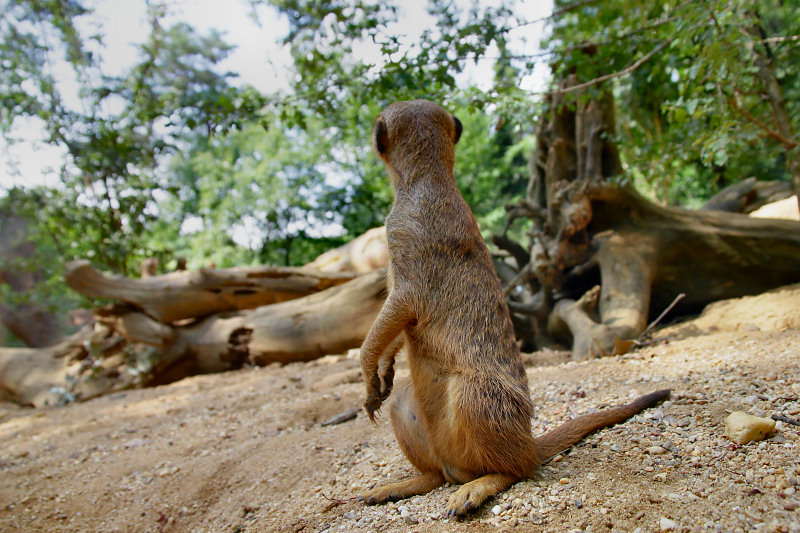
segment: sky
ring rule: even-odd
[[[254,9],[247,0],[173,0],[165,26],[178,21],[188,22],[202,33],[214,28],[223,32],[223,39],[237,47],[219,67],[239,74],[238,82],[249,84],[266,93],[289,89],[291,58],[287,47],[279,42],[288,32],[288,23],[268,7],[257,7],[253,18]],[[138,59],[137,47],[147,36],[146,8],[144,0],[89,0],[86,4],[95,10],[95,16],[86,19],[81,27],[88,34],[97,30],[104,36],[103,59],[108,74],[118,74]],[[0,188],[59,183],[58,170],[63,160],[63,150],[43,144],[44,132],[36,121],[19,122],[13,136],[21,140],[10,146],[0,138]],[[408,35],[408,42],[413,42],[432,21],[425,9],[426,0],[405,0],[402,4],[400,21],[388,30]],[[513,52],[531,54],[537,52],[543,24],[538,23],[524,26],[511,32],[509,42]],[[519,1],[517,12],[527,20],[537,20],[547,16],[552,11],[552,0]],[[491,61],[484,61],[468,68],[461,81],[465,83],[492,79]],[[543,63],[528,77],[521,82],[523,89],[534,90],[541,88],[547,75],[546,67]],[[65,98],[77,87],[70,71],[65,68],[60,72],[56,66],[55,74],[60,78]],[[368,44],[356,52],[366,58],[379,57],[375,47]],[[456,0],[468,6],[470,0]]]

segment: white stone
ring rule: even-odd
[[[677,523],[670,519],[665,517],[661,517],[659,523],[659,527],[661,532],[671,531],[677,527]]]
[[[730,414],[726,419],[726,423],[725,436],[737,443],[741,444],[745,444],[752,441],[760,441],[773,432],[775,428],[775,421],[771,419],[756,417],[740,411],[737,411]]]

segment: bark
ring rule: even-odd
[[[358,277],[349,282],[316,294],[227,316],[215,315],[191,326],[175,328],[176,339],[167,349],[164,357],[155,367],[154,375],[163,374],[169,367],[189,360],[197,372],[206,373],[238,368],[246,364],[262,366],[274,362],[282,363],[313,360],[327,354],[342,353],[348,349],[359,347],[383,304],[385,297],[385,270],[380,270]]]
[[[745,213],[750,213],[766,205],[789,197],[793,195],[791,184],[787,182],[773,181],[757,181],[755,177],[750,177],[725,188],[713,196],[703,205],[700,209]]]
[[[339,273],[324,273],[312,269],[281,267],[214,269],[202,269],[194,271],[182,271],[139,279],[104,275],[94,269],[88,261],[77,261],[68,265],[66,277],[67,284],[74,290],[87,296],[113,299],[134,305],[159,322],[167,324],[186,319],[200,317],[215,313],[248,309],[289,300],[321,291],[352,279],[355,274]]]
[[[327,272],[353,272],[364,273],[387,267],[389,260],[388,245],[386,239],[386,229],[383,227],[373,228],[344,245],[324,253],[305,266]]]
[[[30,347],[43,347],[51,345],[59,341],[62,337],[60,331],[61,326],[55,316],[50,312],[35,304],[24,304],[12,306],[0,303],[0,323],[17,338]],[[0,335],[0,345],[4,339]]]
[[[0,348],[0,399],[30,406],[40,407],[64,404],[77,398],[86,399],[132,386],[130,376],[121,375],[115,365],[117,361],[111,359],[110,364],[89,357],[89,350],[95,350],[98,355],[105,349],[113,349],[119,343],[94,345],[93,340],[97,338],[92,328],[85,328],[59,344],[45,348]]]

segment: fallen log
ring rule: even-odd
[[[74,401],[83,401],[102,395],[144,385],[141,363],[150,354],[156,353],[152,347],[140,344],[128,344],[118,331],[98,322],[93,325],[88,325],[58,344],[44,348],[0,348],[0,400],[16,402],[21,405],[37,407],[60,405]]]
[[[64,388],[66,384],[66,365],[62,359],[58,358],[58,353],[65,347],[59,345],[48,348],[0,348],[0,400],[14,402],[21,405],[38,407],[59,404],[61,397],[59,390]]]
[[[239,368],[246,364],[261,366],[274,362],[283,363],[312,360],[328,354],[336,354],[360,346],[385,300],[385,270],[379,270],[358,277],[346,283],[322,292],[297,299],[230,315],[215,315],[192,325],[175,328],[176,339],[166,350],[163,359],[155,364],[154,377],[174,374],[170,367],[186,367],[190,373],[209,373]]]
[[[209,373],[241,368],[246,365],[263,366],[274,362],[283,363],[311,360],[329,354],[338,354],[360,346],[385,299],[385,270],[379,270],[310,295],[249,310],[211,315],[190,324],[170,325],[159,322],[131,305],[120,304],[96,310],[94,327],[88,326],[68,340],[52,347],[37,349],[0,348],[0,398],[37,407],[87,399],[128,388],[166,383],[199,373]]]
[[[364,273],[387,267],[389,259],[388,245],[386,239],[386,230],[385,226],[370,229],[370,230],[341,246],[323,253],[305,267],[315,268],[325,272],[353,272]]]
[[[769,181],[759,181],[754,177],[750,177],[727,187],[716,194],[704,203],[701,209],[742,213],[748,214],[764,206],[793,196],[791,182]]]
[[[740,214],[711,211],[696,211],[653,204],[631,190],[607,185],[602,193],[596,190],[587,193],[592,198],[592,221],[589,226],[595,252],[592,259],[600,267],[593,280],[600,285],[599,298],[587,296],[577,302],[564,298],[555,305],[554,316],[570,326],[575,359],[625,352],[630,345],[644,330],[648,319],[667,307],[681,293],[687,295],[675,306],[676,314],[694,314],[713,301],[762,293],[773,288],[800,281],[800,223],[791,220],[761,219]]]
[[[201,317],[215,313],[255,308],[260,306],[287,301],[321,291],[353,279],[356,274],[340,272],[324,273],[315,269],[283,267],[242,267],[226,269],[203,269],[191,271],[181,271],[139,279],[105,275],[95,270],[88,261],[76,261],[67,265],[66,282],[73,290],[90,297],[107,298],[132,304],[157,321],[168,324],[185,319]]]

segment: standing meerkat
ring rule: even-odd
[[[463,485],[450,496],[446,511],[448,516],[461,515],[481,505],[487,498],[523,479],[532,477],[542,462],[579,441],[585,434],[621,421],[669,396],[667,389],[636,398],[632,403],[576,418],[537,438],[532,437],[530,420],[533,414],[527,379],[502,289],[474,216],[456,186],[453,174],[456,144],[463,128],[459,120],[431,101],[419,100],[391,104],[375,119],[372,145],[388,169],[396,197],[386,222],[390,259],[387,299],[361,348],[361,362],[366,388],[365,408],[371,420],[392,390],[394,357],[402,346],[406,346],[411,377],[396,385],[390,406],[390,418],[401,449],[422,474],[409,480],[376,488],[360,496],[367,503],[378,503],[426,493],[447,482]]]

